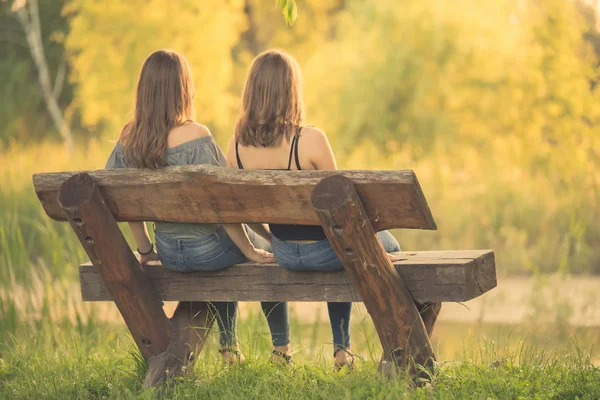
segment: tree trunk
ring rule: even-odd
[[[38,73],[38,79],[44,101],[48,112],[56,128],[63,139],[67,150],[70,154],[73,150],[73,138],[69,127],[63,118],[63,114],[59,106],[57,94],[61,94],[56,84],[54,89],[51,83],[47,61],[44,52],[39,15],[38,3],[37,0],[27,0],[26,4],[16,10],[17,17],[24,31],[29,49]],[[61,79],[59,75],[56,83],[60,83]]]

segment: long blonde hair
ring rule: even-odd
[[[302,97],[302,75],[298,64],[289,54],[276,50],[269,50],[256,57],[250,69],[243,92],[242,106],[235,130],[236,139],[241,145],[269,147],[277,145],[284,136],[288,141],[291,136],[302,123],[304,118],[304,107]]]
[[[181,55],[171,50],[160,50],[153,53],[144,61],[137,84],[134,108],[134,116],[123,128],[120,135],[119,142],[123,145],[125,157],[136,167],[143,168],[159,168],[166,165],[165,154],[168,144],[168,135],[171,130],[189,120],[195,120],[195,110],[193,106],[194,86],[191,71],[187,60]]]

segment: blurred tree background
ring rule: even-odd
[[[32,213],[39,205],[6,200],[20,197],[33,171],[101,167],[119,130],[131,115],[132,97],[141,62],[155,49],[166,47],[181,51],[192,64],[197,90],[195,99],[199,122],[207,125],[223,147],[232,133],[245,74],[254,55],[273,46],[293,54],[304,71],[308,122],[328,132],[341,168],[415,169],[438,224],[439,232],[396,232],[404,249],[495,248],[499,273],[566,272],[600,272],[600,107],[597,84],[600,49],[596,3],[564,0],[298,0],[297,21],[289,27],[274,0],[133,0],[129,1],[39,0],[41,34],[52,81],[64,70],[67,78],[57,100],[76,141],[76,154],[66,154],[61,147],[61,138],[46,109],[37,78],[37,70],[10,2],[0,3],[0,185],[6,204],[13,204],[11,213]],[[42,235],[31,228],[22,228],[30,240]],[[37,260],[36,250],[28,250],[24,260]],[[0,225],[8,226],[9,216],[5,210]],[[45,218],[40,212],[31,218]]]

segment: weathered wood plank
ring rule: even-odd
[[[174,331],[172,341],[164,352],[153,357],[148,360],[148,370],[144,382],[144,388],[157,387],[177,377],[185,376],[186,372],[190,371],[203,348],[215,318],[209,304],[204,302],[180,302],[171,320]]]
[[[336,174],[340,174],[352,180],[366,208],[367,214],[376,230],[395,228],[434,229],[437,228],[415,175],[413,171],[271,171],[246,170],[242,171],[212,166],[189,165],[156,170],[124,169],[87,172],[94,178],[114,217],[119,221],[166,221],[200,223],[223,223],[246,222],[285,223],[319,225],[319,220],[310,203],[311,192],[322,178]],[[61,184],[75,172],[63,172],[46,174],[34,174],[33,179],[35,190],[47,214],[54,219],[64,220],[65,216],[55,200]]]
[[[58,198],[58,203],[67,216],[72,227],[102,280],[104,281],[144,358],[148,359],[165,351],[171,340],[173,333],[171,325],[162,307],[162,303],[156,294],[151,282],[144,273],[140,264],[131,250],[91,176],[84,173],[72,176],[61,186]]]
[[[428,335],[431,337],[437,320],[442,307],[441,301],[434,303],[416,303],[417,308],[422,319]]]
[[[432,367],[435,357],[428,334],[412,297],[384,250],[366,214],[364,206],[350,179],[337,175],[323,179],[313,190],[311,202],[322,223],[322,227],[337,255],[342,261],[345,269],[358,292],[361,296],[375,326],[383,348],[383,361],[390,361],[399,366],[407,366],[414,374],[417,370],[414,364]]]
[[[288,271],[275,264],[264,264],[248,263],[237,265],[221,271],[211,272],[180,273],[167,270],[157,262],[145,267],[145,273],[152,282],[160,298],[164,301],[329,301],[337,302],[361,301],[345,271],[335,272],[296,272]],[[497,286],[493,251],[487,250],[470,250],[468,251],[429,251],[396,253],[403,260],[393,263],[415,301],[422,303],[451,302],[463,302],[479,296]],[[83,301],[111,301],[112,297],[98,271],[92,264],[88,263],[80,266],[80,277]]]

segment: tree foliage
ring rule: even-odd
[[[598,75],[600,41],[594,9],[570,0],[459,0],[437,1],[405,0],[306,0],[297,4],[291,0],[189,0],[177,2],[136,0],[128,1],[59,0],[40,4],[47,54],[53,75],[66,47],[70,80],[59,101],[74,121],[74,133],[81,137],[97,131],[112,139],[131,115],[133,92],[141,63],[150,52],[163,47],[174,48],[189,58],[195,77],[198,120],[208,125],[223,146],[233,130],[244,79],[253,56],[273,46],[291,52],[303,68],[308,121],[327,131],[342,168],[411,168],[417,171],[441,230],[439,234],[403,233],[401,242],[406,249],[492,247],[499,250],[506,268],[516,270],[600,270],[600,151]],[[32,139],[54,134],[33,77],[35,71],[26,48],[6,40],[0,43],[0,89],[9,94],[2,99],[0,140],[9,138]],[[0,33],[15,31],[9,20]]]
[[[536,269],[600,269],[600,255],[592,250],[600,241],[600,133],[599,128],[600,104],[596,87],[598,59],[590,40],[591,22],[574,3],[561,0],[526,1],[452,1],[432,3],[410,0],[398,5],[396,1],[350,2],[344,11],[336,38],[320,48],[305,72],[317,83],[317,92],[308,90],[310,109],[318,125],[335,134],[335,145],[346,164],[354,165],[367,143],[374,143],[377,149],[370,157],[372,165],[407,167],[432,172],[434,202],[444,206],[439,212],[443,229],[453,228],[465,246],[484,246],[490,242],[515,251],[507,257],[510,264]],[[480,220],[471,220],[467,215],[479,216]],[[464,203],[474,208],[463,211]],[[327,68],[322,68],[323,60],[328,60]],[[457,215],[447,210],[461,210]]]
[[[295,0],[276,0],[280,7],[284,16],[286,23],[286,25],[291,26],[295,21],[297,17],[297,8]]]
[[[218,0],[173,2],[137,0],[127,2],[112,0],[101,2],[82,0],[71,0],[64,11],[72,15],[70,19],[71,33],[66,42],[72,68],[72,80],[77,86],[77,97],[82,110],[82,120],[85,125],[105,124],[107,130],[114,132],[127,121],[131,114],[133,93],[141,63],[152,51],[162,48],[173,48],[183,53],[193,66],[196,89],[195,103],[197,107],[199,120],[217,128],[232,115],[235,96],[231,91],[233,62],[231,54],[245,26],[242,1],[226,1]]]

